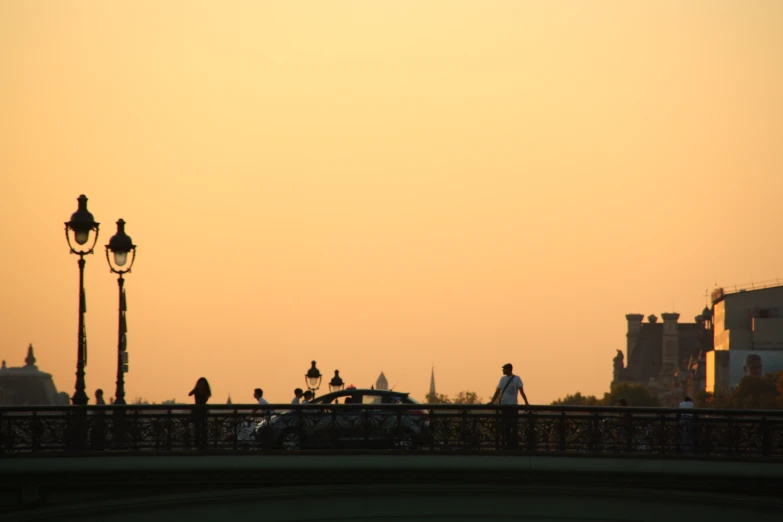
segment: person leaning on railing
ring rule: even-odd
[[[490,403],[508,407],[502,409],[503,420],[502,418],[503,433],[505,444],[508,449],[514,449],[518,447],[517,407],[518,403],[517,394],[521,395],[524,401],[526,406],[530,406],[524,390],[522,381],[520,377],[513,374],[513,367],[510,362],[502,366],[503,376],[501,378]]]

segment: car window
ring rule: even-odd
[[[362,398],[362,404],[380,404],[381,402],[381,397],[376,395],[371,395],[365,394]]]

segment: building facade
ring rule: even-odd
[[[614,360],[613,384],[624,382],[643,384],[656,393],[663,405],[676,405],[686,395],[691,395],[706,388],[706,354],[713,350],[713,331],[712,312],[706,307],[700,315],[696,316],[693,323],[679,323],[680,314],[676,313],[663,313],[661,322],[656,315],[649,315],[646,323],[642,314],[626,314],[628,331],[625,354],[619,349]]]
[[[36,365],[36,361],[32,344],[29,344],[24,366],[18,367],[7,367],[6,362],[2,362],[0,369],[0,404],[5,405],[27,406],[38,405],[69,405],[69,398],[67,393],[57,391],[52,378],[51,374],[40,371]]]
[[[712,292],[712,301],[714,313],[714,340],[715,350],[707,356],[707,391],[720,394],[729,394],[745,375],[761,376],[766,373],[783,371],[783,284],[766,288],[754,289],[743,289],[732,292],[719,288]]]

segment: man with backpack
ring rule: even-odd
[[[503,416],[503,433],[507,449],[516,449],[518,445],[517,407],[518,403],[517,394],[521,395],[526,406],[530,406],[524,390],[522,381],[520,377],[513,374],[513,366],[510,362],[502,366],[503,377],[501,378],[493,396],[491,403],[500,404]]]

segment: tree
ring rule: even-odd
[[[604,394],[604,397],[600,400],[601,405],[608,406],[616,406],[620,399],[626,399],[628,406],[650,407],[661,406],[658,399],[645,385],[626,382],[621,382],[612,386],[610,392]]]
[[[556,406],[595,406],[599,405],[599,399],[593,395],[584,396],[579,392],[577,392],[571,396],[570,394],[561,399],[556,400],[550,404]]]
[[[701,391],[695,393],[692,397],[695,407],[700,408],[725,409],[731,408],[731,396],[721,393],[715,394],[711,392]]]
[[[133,405],[148,405],[150,404],[147,400],[140,397],[135,397],[131,403]]]
[[[779,381],[783,378],[783,373],[779,372],[777,373],[769,373],[760,377],[754,376],[745,376],[739,383],[731,395],[730,400],[730,406],[734,408],[747,409],[778,409],[781,405],[779,385]]]
[[[449,399],[447,395],[441,394],[432,394],[428,393],[425,398],[427,404],[451,404],[451,400]]]
[[[476,392],[470,391],[460,391],[452,400],[452,404],[479,404],[483,402]]]

